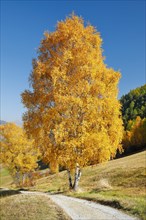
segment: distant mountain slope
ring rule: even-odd
[[[125,128],[126,128],[128,121],[131,120],[135,119],[138,116],[140,116],[142,119],[146,117],[146,84],[142,86],[130,91],[129,93],[121,97],[120,101],[122,105],[122,114]]]
[[[0,125],[5,124],[8,122],[1,120],[0,121]]]
[[[19,126],[22,127],[23,127],[23,125],[22,121],[18,120],[17,121],[7,122],[3,120],[0,120],[0,125],[2,125],[8,123],[14,123]]]

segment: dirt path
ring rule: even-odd
[[[27,193],[27,194],[31,193],[44,194],[44,195],[49,197],[50,198],[59,206],[74,220],[138,220],[138,218],[132,217],[120,211],[110,207],[102,205],[92,202],[85,200],[74,198],[62,195],[52,195],[44,193],[35,192],[31,192],[21,191],[21,193]]]
[[[57,204],[62,208],[63,208],[66,213],[74,220],[136,220],[137,218],[132,217],[125,214],[113,208],[85,200],[69,197],[62,195],[49,195],[50,198]]]

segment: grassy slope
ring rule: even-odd
[[[3,220],[29,220],[27,219],[36,220],[44,220],[48,219],[55,220],[70,220],[70,218],[64,213],[62,209],[61,209],[53,203],[52,203],[50,199],[46,197],[38,195],[26,195],[17,194],[17,191],[15,193],[15,190],[10,190],[8,194],[10,196],[7,196],[7,192],[3,198],[3,195],[0,199],[0,219]],[[14,188],[13,180],[12,179],[7,169],[1,166],[0,169],[0,188]],[[0,195],[2,195],[2,191],[0,191]]]
[[[141,219],[145,219],[146,214],[145,210],[146,202],[145,198],[146,188],[146,172],[145,168],[146,162],[146,156],[145,152],[141,152],[136,154],[119,159],[111,161],[107,163],[85,168],[84,167],[82,177],[80,183],[80,188],[79,193],[67,192],[68,185],[67,176],[67,172],[62,172],[58,174],[49,176],[38,180],[36,185],[33,189],[35,190],[57,192],[61,191],[73,196],[87,199],[92,200],[118,208],[141,217]]]
[[[2,166],[1,164],[0,169],[0,188],[5,187],[9,187],[13,180],[12,179],[12,178],[9,173],[8,170],[3,167]]]
[[[1,198],[0,201],[1,204],[0,211],[1,220],[29,220],[27,219],[36,220],[44,220],[48,219],[55,220],[70,220],[70,219],[67,215],[63,213],[63,211],[59,208],[47,197],[39,195],[24,195],[18,194],[20,195],[15,195]]]
[[[39,179],[36,183],[36,187],[30,188],[30,190],[34,190],[46,192],[62,192],[76,197],[89,199],[118,208],[141,217],[141,219],[146,219],[146,211],[145,213],[146,202],[145,198],[146,194],[146,172],[145,168],[146,162],[146,152],[142,152],[136,154],[119,159],[107,162],[107,163],[94,166],[87,167],[83,169],[83,171],[80,183],[80,189],[78,193],[68,192],[68,182],[67,175],[66,171],[53,175]],[[8,183],[5,187],[9,187]]]

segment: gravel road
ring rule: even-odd
[[[123,213],[120,211],[110,207],[102,205],[92,202],[85,200],[69,197],[62,195],[49,195],[50,198],[58,205],[74,220],[138,220],[137,218],[129,216],[128,215]]]
[[[43,195],[48,197],[52,199],[53,203],[54,202],[64,210],[72,219],[73,220],[138,220],[138,218],[130,216],[116,209],[96,203],[89,201],[81,199],[70,197],[58,194],[54,195],[47,193],[35,192],[25,191],[21,191],[21,193],[26,194],[32,194]]]

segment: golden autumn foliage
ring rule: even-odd
[[[37,164],[37,160],[39,153],[37,152],[39,151],[34,149],[33,142],[32,140],[28,140],[26,135],[21,127],[18,126],[13,123],[8,123],[4,125],[0,125],[0,140],[1,148],[0,157],[1,163],[2,163],[7,167],[14,178],[15,182],[19,185],[23,181],[25,176],[26,178],[26,174],[30,174],[30,172],[34,170],[38,165]]]
[[[30,78],[32,89],[24,91],[22,95],[22,100],[27,110],[23,117],[25,129],[28,135],[35,139],[35,145],[41,149],[44,158],[46,162],[55,162],[70,169],[74,168],[77,163],[82,167],[90,161],[97,163],[109,160],[114,157],[122,139],[123,130],[120,109],[120,105],[117,99],[118,90],[117,86],[120,78],[120,73],[115,71],[104,64],[104,58],[102,54],[102,40],[99,34],[93,26],[89,25],[84,25],[83,19],[77,16],[73,15],[58,23],[55,31],[51,33],[46,32],[39,48],[39,55],[37,59],[33,61],[33,69]]]
[[[135,120],[129,120],[127,126],[130,129],[126,131],[125,130],[122,143],[125,150],[125,152],[133,152],[133,151],[142,149],[146,147],[146,118],[142,119],[138,116],[137,116]]]

